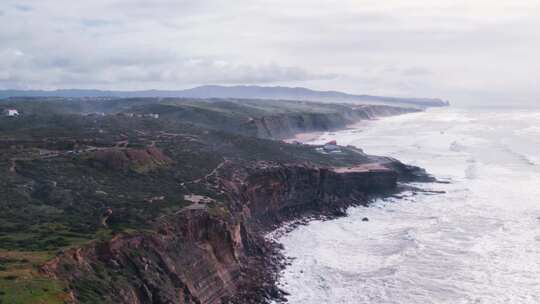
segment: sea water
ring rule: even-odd
[[[280,237],[279,241],[284,245],[284,254],[291,258],[291,264],[283,271],[279,286],[289,293],[289,303],[382,303],[386,304],[431,303],[493,303],[540,304],[540,110],[472,109],[442,108],[367,122],[357,128],[325,134],[314,143],[322,143],[333,138],[341,145],[355,145],[370,154],[392,156],[406,163],[423,167],[436,177],[449,183],[416,184],[421,188],[446,192],[437,194],[407,192],[398,197],[377,200],[370,207],[356,207],[348,209],[348,216],[328,221],[314,221]],[[362,221],[364,217],[370,218],[368,222]]]

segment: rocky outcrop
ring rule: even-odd
[[[320,168],[308,165],[278,165],[265,163],[259,165],[256,169],[250,168],[240,187],[229,185],[227,192],[235,196],[232,201],[241,203],[235,210],[247,210],[249,213],[247,218],[263,223],[263,227],[269,227],[273,224],[279,224],[286,220],[313,213],[320,214],[341,214],[346,207],[357,204],[363,204],[367,202],[366,196],[372,193],[378,193],[395,189],[398,177],[396,171],[382,167],[376,170],[353,170],[340,172],[339,170],[330,168]]]
[[[68,280],[77,302],[91,303],[219,303],[223,297],[236,294],[242,263],[245,258],[243,241],[240,232],[242,224],[231,217],[223,218],[212,216],[206,209],[183,211],[173,217],[160,220],[157,232],[132,235],[118,235],[111,240],[80,249],[74,249],[66,252],[44,266],[42,270],[50,276]]]
[[[269,116],[264,116],[253,120],[249,123],[254,124],[257,131],[257,136],[263,138],[268,138],[281,139],[293,137],[297,133],[317,131],[325,131],[341,129],[350,124],[363,120],[369,120],[387,116],[409,113],[419,111],[419,109],[396,107],[371,105],[361,106],[347,107],[347,110],[325,113],[302,113],[280,114]]]
[[[111,240],[96,243],[82,248],[68,250],[43,266],[42,271],[49,276],[67,281],[73,293],[75,303],[263,303],[272,298],[279,298],[280,292],[274,285],[278,264],[275,248],[271,242],[264,238],[264,234],[277,224],[308,214],[342,214],[346,207],[357,204],[366,204],[368,194],[394,190],[399,177],[398,172],[385,166],[372,167],[364,166],[343,169],[321,168],[305,164],[293,164],[289,165],[267,162],[239,164],[230,163],[220,169],[220,178],[207,177],[224,195],[223,201],[209,203],[205,206],[188,207],[172,215],[156,219],[147,233],[117,235]]]

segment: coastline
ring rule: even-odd
[[[134,281],[127,283],[110,281],[120,292],[112,296],[119,303],[150,303],[156,298],[173,303],[180,301],[179,296],[189,303],[268,303],[275,300],[283,302],[285,293],[276,286],[280,272],[287,263],[280,244],[265,237],[283,224],[302,225],[313,219],[329,219],[346,215],[345,210],[350,206],[367,205],[372,197],[395,194],[398,189],[397,183],[412,178],[430,178],[422,169],[405,165],[394,159],[364,154],[360,151],[343,147],[354,155],[354,165],[343,167],[328,167],[297,163],[285,163],[264,161],[246,162],[225,162],[205,177],[202,182],[222,193],[226,204],[222,208],[214,203],[186,208],[174,214],[156,219],[151,225],[153,232],[141,234],[117,234],[113,239],[66,251],[42,267],[41,272],[52,278],[60,278],[72,284],[79,284],[82,278],[94,278],[108,282],[108,275],[98,273],[96,269],[135,269]],[[303,138],[315,138],[328,131],[306,132]],[[139,286],[144,286],[148,289],[142,293]],[[131,256],[135,250],[139,256]]]
[[[291,232],[300,226],[307,225],[313,221],[327,221],[347,216],[346,209],[357,206],[367,206],[377,198],[382,198],[399,195],[402,191],[416,190],[413,188],[396,188],[391,191],[386,191],[366,196],[361,204],[352,204],[344,206],[340,212],[327,213],[321,212],[314,214],[309,214],[298,217],[282,222],[266,234],[265,238],[272,243],[274,250],[271,254],[270,260],[276,262],[269,268],[273,270],[272,276],[276,279],[271,282],[272,292],[277,295],[271,302],[275,304],[280,303],[288,303],[286,296],[289,294],[278,286],[278,281],[286,267],[290,265],[290,257],[285,256],[283,244],[278,240],[284,235]],[[366,126],[366,120],[361,120],[351,124],[342,129],[322,131],[305,132],[296,134],[294,137],[283,140],[284,142],[308,145],[312,142],[324,139],[324,134],[352,129],[361,132],[360,129]],[[371,163],[360,169],[352,167],[334,169],[338,173],[376,171],[386,168],[379,163]],[[435,181],[435,178],[425,172],[424,169],[408,166],[420,170],[420,174],[413,174],[414,178],[408,178],[403,181],[410,182],[428,182]],[[369,120],[377,120],[382,118],[375,118]]]
[[[361,129],[365,127],[367,122],[385,118],[383,117],[377,117],[375,118],[371,118],[367,120],[360,120],[356,122],[345,125],[344,128],[321,131],[300,132],[289,138],[283,139],[283,142],[294,144],[294,143],[301,144],[309,144],[322,138],[325,134],[335,132],[346,130],[355,130],[355,132],[361,132]],[[396,114],[399,115],[404,115],[412,113],[406,113],[402,114]]]
[[[418,186],[438,193],[407,192],[395,197],[375,201],[374,207],[354,207],[348,210],[348,216],[327,222],[316,221],[305,227],[301,226],[279,239],[284,247],[284,254],[291,257],[290,264],[282,273],[279,286],[291,295],[286,296],[290,303],[419,303],[432,301],[443,303],[474,299],[488,303],[535,303],[536,289],[531,288],[538,281],[529,273],[538,273],[539,268],[528,262],[538,260],[536,237],[538,233],[538,221],[535,215],[537,191],[533,186],[538,180],[538,168],[520,156],[539,149],[531,144],[539,141],[533,135],[538,133],[539,120],[538,111],[528,113],[487,109],[482,112],[459,109],[448,110],[380,121],[358,136],[348,131],[336,133],[336,140],[362,147],[376,154],[392,155],[430,170],[436,176],[446,181]],[[504,267],[492,267],[494,258]],[[452,149],[456,142],[460,144],[461,150]],[[486,281],[478,272],[494,279]],[[362,223],[363,216],[370,218],[368,223]],[[527,144],[519,145],[520,140],[528,140]],[[493,162],[501,159],[508,160],[504,162]]]
[[[297,143],[306,144],[319,138],[326,132],[323,131],[315,131],[311,132],[305,132],[296,134],[294,137],[285,139],[283,141],[287,143]]]

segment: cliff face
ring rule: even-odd
[[[252,124],[254,124],[257,131],[257,136],[263,138],[269,138],[280,139],[293,137],[297,133],[317,131],[325,131],[339,129],[343,128],[348,125],[363,120],[369,120],[387,116],[403,114],[418,111],[417,109],[372,105],[367,106],[358,106],[346,112],[326,113],[304,113],[282,114],[270,116],[266,116],[253,120]]]
[[[51,276],[67,280],[74,293],[74,302],[89,303],[220,303],[220,299],[225,296],[235,294],[240,271],[241,261],[244,257],[244,248],[240,234],[241,223],[234,222],[232,218],[221,218],[210,215],[206,210],[187,210],[174,216],[160,221],[158,233],[152,232],[144,234],[118,236],[109,241],[79,249],[69,250],[44,266],[43,271]]]
[[[243,185],[240,189],[235,189],[243,208],[247,207],[251,219],[262,222],[267,226],[272,223],[280,223],[288,219],[315,212],[319,214],[332,213],[340,213],[345,208],[351,205],[366,203],[366,194],[394,189],[397,182],[397,171],[387,169],[341,172],[327,168],[319,168],[305,165],[297,166],[267,166],[247,176]]]
[[[384,167],[337,170],[306,165],[285,165],[273,163],[260,162],[248,165],[227,165],[220,177],[212,179],[212,183],[224,193],[225,201],[202,204],[196,203],[172,215],[157,219],[153,224],[154,228],[147,233],[132,235],[118,235],[111,240],[67,251],[45,265],[41,270],[47,275],[67,281],[73,293],[73,303],[260,303],[279,296],[279,291],[274,287],[276,260],[272,244],[264,238],[264,232],[283,221],[314,212],[318,214],[340,214],[347,206],[367,203],[366,195],[370,192],[391,191],[396,187],[398,172]]]
[[[0,283],[0,303],[62,303],[67,295],[76,303],[258,303],[281,296],[274,283],[280,266],[279,245],[265,239],[264,235],[282,222],[306,216],[341,216],[347,206],[366,203],[369,192],[378,194],[395,188],[396,180],[416,179],[424,174],[393,160],[368,155],[352,147],[341,147],[341,153],[320,153],[316,147],[263,139],[292,137],[297,132],[333,130],[361,120],[414,111],[409,109],[336,103],[318,103],[290,100],[215,100],[149,99],[110,100],[106,102],[65,100],[51,102],[43,99],[12,101],[23,114],[16,120],[0,120]],[[58,256],[41,268],[52,252],[60,252]]]

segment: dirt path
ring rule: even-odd
[[[222,167],[230,162],[228,159],[226,159],[223,161],[215,168],[209,173],[204,176],[200,178],[182,183],[182,185],[196,183],[200,182],[208,178],[217,173],[217,171],[221,169]]]

